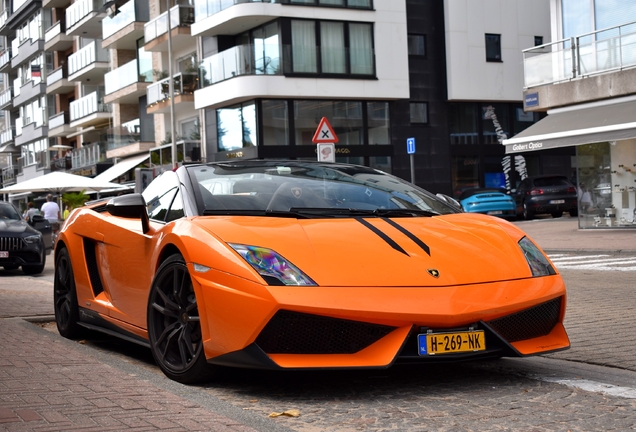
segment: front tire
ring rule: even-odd
[[[166,259],[159,268],[152,284],[149,298],[147,318],[148,322],[148,334],[152,353],[156,362],[167,377],[178,382],[186,384],[205,381],[211,377],[215,368],[207,363],[203,349],[200,321],[196,299],[192,283],[187,267],[181,255],[175,254]]]
[[[56,255],[55,275],[54,284],[54,306],[55,318],[58,331],[62,336],[71,339],[76,339],[80,337],[84,334],[84,328],[79,325],[79,311],[74,276],[69,254],[67,248],[62,248]]]
[[[43,251],[41,259],[42,260],[41,264],[35,265],[23,265],[22,268],[23,272],[27,275],[30,275],[39,274],[43,272],[45,267],[46,259],[46,255]]]

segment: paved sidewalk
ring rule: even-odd
[[[579,251],[592,252],[598,251],[609,252],[636,252],[636,228],[615,229],[578,229],[578,219],[565,216],[558,219],[548,218],[514,222],[517,226],[523,230],[547,252],[570,251]]]

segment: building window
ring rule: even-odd
[[[486,60],[489,62],[502,62],[501,51],[501,35],[497,34],[485,34],[486,48]]]
[[[411,102],[410,105],[410,124],[428,124],[428,106],[426,102]]]
[[[218,151],[230,151],[239,149],[245,147],[251,147],[256,145],[256,114],[255,103],[251,102],[237,106],[219,109],[217,111],[217,127]]]
[[[283,100],[263,100],[262,105],[263,145],[267,146],[274,145],[272,146],[289,145],[289,131],[287,101]]]
[[[426,54],[426,40],[425,35],[409,34],[408,37],[408,55],[425,56]]]
[[[534,46],[538,46],[543,45],[543,36],[534,36]]]
[[[362,113],[362,102],[354,101],[348,101],[344,102],[336,101],[294,101],[294,109],[295,139],[296,145],[314,145],[312,140],[319,122],[322,117],[327,117],[330,121],[335,133],[339,140],[338,145],[360,145],[364,144],[364,123]]]
[[[291,20],[292,73],[311,74],[363,75],[372,77],[375,73],[372,29],[372,25],[365,23],[353,23],[330,21]]]

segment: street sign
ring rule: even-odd
[[[407,153],[410,154],[415,154],[416,152],[416,145],[415,138],[411,137],[413,138],[407,138],[406,142],[407,144]]]
[[[339,141],[331,125],[326,117],[322,117],[315,134],[311,142],[318,144],[325,143],[336,143]]]
[[[325,162],[335,162],[335,144],[331,143],[319,143],[317,145],[318,161]]]

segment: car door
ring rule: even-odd
[[[149,292],[154,275],[153,266],[157,243],[161,237],[169,215],[183,215],[183,210],[179,213],[178,208],[183,208],[180,202],[174,204],[174,210],[170,210],[178,190],[178,182],[174,173],[170,172],[154,180],[144,193],[146,198],[146,191],[153,195],[148,198],[146,202],[152,228],[149,234],[143,234],[141,221],[137,219],[107,218],[101,254],[102,268],[106,268],[108,276],[106,282],[113,306],[110,316],[142,328],[146,328],[146,311]]]

